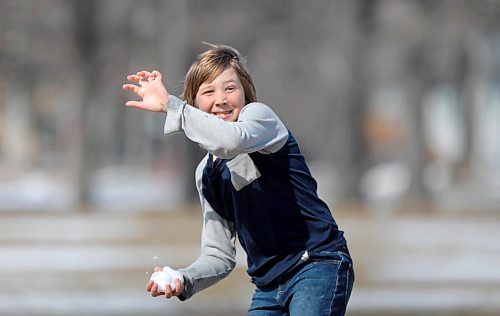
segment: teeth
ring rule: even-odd
[[[226,111],[222,112],[218,112],[214,114],[220,118],[224,118],[228,116],[229,116],[232,111]]]

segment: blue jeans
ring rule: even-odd
[[[248,312],[248,316],[276,316],[280,315],[299,316],[309,315],[313,316],[326,315],[340,316],[345,314],[346,308],[354,284],[354,273],[352,261],[347,251],[324,251],[317,253],[309,253],[309,259],[300,262],[292,272],[269,287],[256,289]]]

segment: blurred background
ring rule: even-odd
[[[500,311],[500,1],[490,0],[359,0],[311,1],[91,0],[0,0],[0,315],[245,315],[253,289],[245,273],[245,257],[240,248],[237,270],[225,281],[183,303],[149,298],[144,288],[153,265],[183,267],[198,256],[201,222],[194,182],[194,168],[205,153],[182,135],[163,136],[164,116],[125,108],[124,102],[132,96],[121,89],[127,74],[144,69],[159,69],[171,94],[181,95],[184,75],[194,58],[209,47],[202,42],[231,45],[246,57],[257,88],[259,100],[271,106],[295,135],[319,184],[319,195],[329,204],[340,227],[345,231],[355,260],[357,280],[347,315],[498,315]]]

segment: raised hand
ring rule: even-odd
[[[127,76],[127,79],[136,84],[127,83],[123,85],[123,89],[135,93],[143,100],[139,101],[130,100],[125,103],[126,106],[154,112],[167,112],[167,105],[169,94],[162,82],[162,74],[158,71],[155,70],[151,72],[147,71],[140,71],[135,74]]]

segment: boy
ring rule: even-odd
[[[162,75],[157,71],[141,71],[126,78],[135,84],[125,84],[123,88],[138,95],[142,101],[127,101],[125,105],[144,110],[167,113],[164,131],[165,135],[180,132],[209,152],[196,168],[196,182],[204,218],[200,257],[188,267],[175,271],[177,277],[172,285],[159,284],[150,279],[146,288],[154,296],[164,295],[168,298],[176,295],[183,301],[227,276],[235,266],[235,247],[236,233],[247,255],[248,273],[256,287],[248,315],[344,315],[354,282],[354,271],[344,235],[335,222],[328,207],[317,195],[317,186],[293,136],[274,112],[267,105],[257,102],[255,86],[240,54],[231,47],[218,45],[201,54],[191,66],[185,78],[183,100],[170,95],[162,83]],[[163,270],[159,267],[155,267],[155,273]]]

